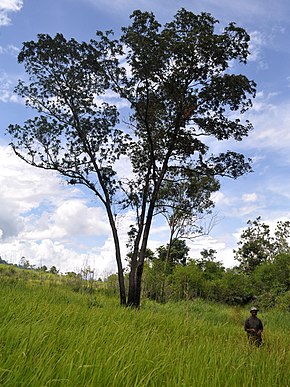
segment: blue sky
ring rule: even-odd
[[[109,274],[116,271],[113,246],[104,211],[94,197],[85,193],[79,187],[69,187],[55,174],[30,167],[15,157],[8,145],[10,139],[3,135],[8,123],[21,123],[28,113],[22,101],[13,94],[13,89],[18,79],[26,78],[22,66],[17,63],[17,55],[24,41],[36,39],[39,33],[55,34],[60,31],[68,38],[73,37],[79,40],[88,40],[94,37],[95,31],[112,29],[118,33],[121,26],[128,26],[130,13],[135,9],[153,11],[159,21],[163,23],[170,20],[179,8],[183,7],[196,13],[204,11],[210,13],[219,20],[221,27],[232,21],[245,28],[251,36],[250,56],[248,64],[241,71],[257,82],[257,96],[248,117],[254,125],[254,131],[243,142],[226,144],[222,143],[216,144],[217,150],[234,149],[253,159],[253,172],[236,180],[222,179],[221,190],[215,195],[217,223],[209,235],[189,243],[192,257],[198,258],[201,249],[210,248],[217,250],[217,258],[229,267],[234,265],[233,252],[242,229],[246,226],[246,221],[261,216],[263,221],[274,226],[277,220],[290,220],[290,181],[289,177],[290,159],[290,4],[287,0],[205,0],[201,1],[171,0],[110,0],[52,0],[48,1],[32,0],[0,0],[0,257],[16,264],[23,255],[33,264],[50,266],[54,265],[63,272],[72,270],[77,271],[87,265],[95,269],[97,275]],[[166,225],[154,223],[149,246],[153,249],[167,242]],[[130,213],[120,220],[121,240],[126,241],[126,226],[130,223]]]

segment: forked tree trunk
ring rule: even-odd
[[[141,286],[143,270],[143,264],[138,263],[138,267],[134,270],[134,274],[131,270],[130,277],[131,275],[131,279],[129,282],[129,286],[128,297],[127,306],[132,307],[137,309],[140,307],[141,295]]]

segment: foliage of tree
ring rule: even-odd
[[[23,256],[23,258],[22,256],[19,262],[19,266],[24,268],[27,269],[33,268],[33,265],[31,265],[28,259]]]
[[[211,137],[217,141],[232,139],[238,141],[242,140],[253,127],[248,121],[242,121],[240,117],[251,105],[251,99],[255,94],[255,83],[243,75],[233,73],[234,63],[243,64],[247,63],[249,36],[245,30],[231,23],[218,34],[215,30],[217,20],[207,13],[194,14],[181,8],[171,22],[161,26],[151,12],[134,11],[131,24],[122,30],[121,38],[115,41],[109,33],[97,32],[97,38],[87,43],[79,43],[74,39],[67,40],[59,33],[53,38],[48,35],[40,34],[37,41],[25,42],[19,56],[19,62],[24,64],[29,80],[28,84],[20,80],[16,90],[37,113],[35,117],[27,120],[23,125],[9,125],[8,132],[12,138],[12,147],[17,155],[33,166],[58,171],[71,184],[82,184],[92,191],[105,207],[114,240],[121,303],[138,307],[140,303],[141,283],[148,239],[155,209],[165,183],[177,177],[212,179],[217,176],[239,177],[250,170],[249,162],[240,154],[230,150],[219,154],[209,147],[207,139]],[[130,207],[136,211],[136,222],[130,228],[131,250],[128,297],[126,297],[125,281],[115,214]],[[98,97],[105,98],[106,92],[113,92],[130,103],[130,126],[120,130],[117,108],[107,103],[99,103]],[[123,155],[130,164],[132,178],[123,179],[117,174],[116,163]],[[127,66],[121,65],[124,59]]]
[[[43,272],[47,272],[48,269],[46,265],[43,265],[35,269]]]
[[[282,253],[274,257],[272,261],[268,261],[258,266],[254,272],[251,275],[252,288],[261,306],[268,308],[276,305],[278,298],[290,291],[290,254]],[[290,309],[290,303],[289,306]]]
[[[9,264],[6,260],[2,259],[1,255],[0,258],[0,264],[8,265]]]
[[[217,179],[212,176],[203,176],[199,174],[193,174],[193,171],[189,171],[190,177],[187,171],[183,171],[184,176],[173,174],[170,180],[166,178],[162,187],[160,190],[158,199],[156,205],[156,212],[162,214],[165,218],[169,227],[169,251],[174,240],[183,238],[192,239],[202,235],[208,234],[212,227],[212,217],[207,225],[205,220],[208,220],[213,208],[214,204],[210,195],[219,189],[220,185]]]
[[[167,262],[168,268],[168,273],[172,272],[173,268],[177,265],[180,264],[184,266],[186,265],[186,261],[188,256],[189,249],[184,240],[178,239],[174,239],[170,247],[168,243],[167,246],[163,245],[157,248],[157,259],[158,259],[164,262]]]
[[[124,284],[122,276],[123,271],[118,237],[113,210],[113,197],[116,190],[115,173],[113,169],[113,164],[119,157],[126,142],[124,134],[115,128],[118,121],[118,114],[115,107],[106,103],[98,104],[95,97],[106,92],[109,86],[106,71],[115,68],[115,60],[109,58],[109,54],[102,45],[97,48],[90,43],[79,43],[73,39],[67,40],[59,33],[53,38],[48,35],[40,34],[37,41],[25,42],[19,56],[19,62],[24,64],[30,83],[26,85],[23,81],[19,82],[16,91],[19,95],[26,99],[26,104],[39,112],[36,117],[29,119],[22,125],[10,125],[8,130],[13,138],[13,148],[16,154],[31,165],[41,168],[57,171],[66,178],[69,184],[82,184],[92,191],[105,206],[114,239],[116,252],[116,260],[119,267],[121,302],[125,303]],[[121,51],[116,48],[116,55]]]
[[[235,251],[235,259],[240,262],[240,269],[246,273],[252,273],[257,267],[263,263],[271,261],[279,254],[284,253],[289,253],[290,249],[288,241],[290,234],[290,221],[278,221],[273,235],[271,234],[271,230],[269,225],[262,222],[260,216],[253,221],[250,220],[247,222],[248,226],[242,233],[238,244],[239,248]]]
[[[202,272],[194,260],[190,260],[186,266],[177,266],[172,273],[168,279],[167,284],[166,282],[167,287],[165,291],[167,298],[176,301],[193,299],[197,297],[203,297],[204,293],[204,281],[203,277]]]
[[[164,295],[165,283],[167,276],[171,274],[177,265],[181,265],[185,266],[188,257],[188,253],[190,249],[187,246],[185,241],[180,239],[175,238],[169,243],[165,246],[163,245],[157,248],[155,254],[151,256],[151,262],[150,266],[146,269],[147,273],[147,281],[149,280],[150,284],[151,285],[147,284],[147,294],[150,294],[150,298],[154,299],[163,303],[164,299]]]
[[[278,221],[274,232],[270,233],[270,226],[262,223],[259,218],[250,224],[255,226],[255,231],[251,229],[246,235],[251,236],[250,243],[244,251],[250,251],[248,246],[253,246],[255,253],[259,251],[257,247],[267,246],[271,254],[271,259],[267,257],[249,270],[245,265],[225,270],[221,262],[217,261],[215,257],[216,251],[212,249],[201,251],[201,258],[197,259],[188,258],[183,264],[172,265],[170,270],[165,270],[166,249],[164,245],[158,248],[153,263],[147,267],[144,279],[145,296],[155,300],[165,302],[171,300],[188,300],[200,297],[209,300],[235,305],[244,305],[253,301],[262,308],[268,308],[279,305],[282,309],[290,310],[290,304],[287,304],[289,298],[290,284],[290,257],[288,241],[289,237],[289,221]]]
[[[49,272],[49,273],[54,274],[58,274],[59,272],[60,271],[56,268],[57,267],[53,265],[53,266],[50,267]]]
[[[220,277],[224,271],[225,270],[221,262],[217,261],[216,262],[215,255],[216,251],[212,249],[207,250],[205,249],[200,253],[202,256],[202,258],[196,260],[198,267],[203,271],[205,279],[215,279]]]

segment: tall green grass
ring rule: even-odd
[[[23,283],[3,283],[0,287],[0,386],[23,386],[27,387],[56,386],[132,387],[137,386],[212,386],[216,387],[269,386],[290,386],[290,368],[289,341],[290,323],[289,314],[274,311],[260,314],[265,324],[264,343],[263,348],[257,348],[248,344],[243,328],[243,324],[248,312],[240,308],[233,308],[197,301],[161,305],[146,301],[139,311],[123,308],[118,305],[118,299],[109,298],[99,293],[88,295],[73,292],[59,286],[29,286]]]

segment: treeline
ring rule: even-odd
[[[248,226],[241,235],[238,247],[234,252],[238,265],[233,268],[227,269],[215,258],[216,250],[202,250],[200,258],[194,259],[188,257],[189,250],[184,240],[173,239],[171,243],[160,247],[154,252],[147,250],[147,256],[144,270],[143,283],[143,297],[162,302],[188,300],[198,297],[204,299],[220,302],[231,305],[243,305],[253,302],[261,308],[270,308],[277,305],[282,309],[290,311],[290,247],[288,241],[290,234],[290,222],[278,221],[273,236],[270,230],[270,226],[261,222],[261,217],[248,222]],[[108,278],[112,288],[118,289],[117,278],[115,274]]]
[[[14,264],[10,263],[6,260],[2,259],[1,255],[0,257],[0,264],[5,265],[11,266],[22,269],[29,270],[34,270],[38,271],[43,272],[54,274],[58,274],[59,272],[59,270],[54,265],[49,268],[45,265],[37,267],[37,266],[30,263],[29,260],[22,256],[18,264]],[[13,270],[10,270],[11,273],[13,273]]]
[[[208,257],[197,260],[193,259],[189,259],[185,265],[177,264],[170,268],[166,268],[166,263],[156,259],[151,263],[148,262],[144,274],[144,295],[149,298],[162,302],[166,302],[170,300],[178,301],[192,299],[197,297],[233,305],[244,305],[255,300],[255,304],[261,307],[268,308],[279,304],[283,308],[290,310],[290,254],[283,253],[278,255],[271,261],[262,263],[258,266],[250,273],[245,273],[238,267],[226,269],[210,255]]]
[[[31,265],[27,259],[25,259],[26,265],[23,265],[24,256],[18,264],[12,264],[0,258],[0,283],[5,283],[13,286],[19,284],[25,284],[29,286],[41,285],[47,287],[52,287],[59,286],[67,288],[75,292],[94,294],[96,291],[101,289],[110,294],[112,293],[112,289],[107,289],[107,281],[103,281],[100,277],[96,279],[95,272],[89,267],[82,268],[79,273],[73,272],[67,272],[64,274],[60,273],[58,269],[53,265],[49,270],[46,266],[36,267],[35,265]]]
[[[216,251],[212,249],[202,251],[199,258],[195,259],[189,257],[189,249],[184,240],[175,238],[168,244],[160,247],[154,252],[147,248],[142,287],[142,297],[162,303],[173,301],[191,300],[197,298],[218,302],[230,305],[245,305],[253,302],[261,308],[267,309],[275,306],[290,312],[290,247],[288,242],[290,234],[290,222],[278,221],[273,236],[269,226],[258,219],[248,222],[248,226],[241,235],[238,247],[234,252],[238,265],[232,268],[226,268],[215,257]],[[22,256],[19,265],[12,265],[0,258],[0,278],[8,277],[11,282],[21,280],[69,286],[74,292],[94,292],[101,289],[110,294],[119,294],[118,274],[113,274],[104,279],[96,278],[94,270],[89,267],[82,268],[79,273],[69,272],[61,275],[54,265],[49,270],[45,265],[37,268],[26,259]],[[125,281],[129,281],[128,271],[125,275]]]

